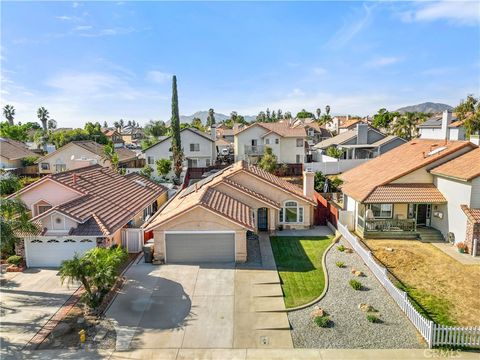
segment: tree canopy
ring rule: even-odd
[[[275,172],[275,171],[277,167],[277,158],[273,153],[273,151],[271,147],[266,146],[264,150],[264,153],[258,164],[259,167],[266,171],[271,173]]]
[[[480,99],[476,98],[472,95],[468,95],[466,99],[461,101],[459,105],[454,110],[458,119],[464,122],[467,134],[469,135],[480,132]]]

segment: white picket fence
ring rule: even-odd
[[[455,346],[480,347],[480,327],[456,327],[439,325],[427,319],[416,310],[409,299],[407,293],[397,288],[391,281],[388,276],[388,270],[376,261],[369,250],[362,246],[360,240],[350,232],[346,226],[337,221],[338,230],[362,259],[375,276],[421,334],[431,348],[435,346]]]

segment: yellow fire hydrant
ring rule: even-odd
[[[84,343],[86,340],[86,331],[83,329],[78,332],[80,341],[80,343]]]

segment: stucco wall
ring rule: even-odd
[[[268,131],[259,125],[254,125],[234,136],[234,147],[235,161],[241,160],[245,160],[245,152],[244,146],[246,145],[251,146],[251,140],[256,139],[257,141],[257,145],[263,145],[263,141],[262,136]]]
[[[71,228],[76,228],[78,224],[77,222],[63,215],[64,214],[54,212],[48,215],[41,219],[42,226],[47,228],[47,234],[60,233],[68,233]]]
[[[235,224],[212,212],[199,207],[182,214],[181,216],[163,224],[154,229],[154,255],[156,260],[164,260],[165,256],[165,231],[235,231],[235,245],[236,251],[235,258],[237,262],[242,262],[246,261],[247,251],[246,234],[246,230],[239,225]]]
[[[22,167],[22,161],[21,159],[13,160],[8,159],[2,156],[0,156],[0,168],[4,169],[7,168],[17,168]]]
[[[471,181],[471,194],[470,207],[475,208],[480,208],[480,177],[477,177]]]
[[[297,138],[285,138],[280,139],[281,151],[281,155],[278,160],[278,162],[283,163],[297,163],[297,158],[296,160],[297,155],[300,155],[300,159],[299,163],[303,163],[305,155],[304,138],[299,138],[297,139],[302,139],[302,147],[297,147],[296,142]]]
[[[111,164],[107,161],[103,161],[103,158],[73,143],[71,143],[61,148],[47,158],[40,161],[38,165],[39,165],[39,172],[42,174],[51,173],[55,173],[55,164],[66,164],[66,170],[74,169],[82,166],[82,164],[86,166],[90,165],[95,162],[90,162],[86,160],[94,160],[100,165],[108,168]],[[49,170],[42,170],[41,163],[49,163],[50,167]],[[76,159],[83,159],[82,161],[78,161],[72,160],[72,156]],[[99,148],[103,148],[103,145],[99,144]]]
[[[283,203],[288,200],[297,201],[304,209],[304,220],[302,224],[287,224],[292,228],[305,228],[313,225],[311,221],[312,218],[313,206],[300,198],[298,198],[273,186],[246,173],[240,172],[233,175],[232,179],[236,182],[249,188],[253,189],[257,192],[265,196],[278,202],[283,206]],[[275,223],[278,224],[278,216],[276,216]]]
[[[33,205],[39,201],[44,200],[54,206],[61,204],[81,196],[81,195],[68,188],[58,184],[50,180],[45,180],[44,182],[28,190],[20,195],[21,200],[33,211]]]
[[[448,232],[454,232],[456,242],[464,241],[466,232],[467,218],[460,206],[463,204],[470,206],[470,201],[472,193],[471,183],[458,181],[438,176],[435,176],[434,182],[438,189],[444,196],[447,201],[447,205],[437,210],[445,212],[442,220],[432,217],[432,225],[436,228],[441,231],[446,239]]]

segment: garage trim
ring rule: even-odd
[[[186,230],[184,231],[165,231],[163,240],[164,244],[164,262],[168,264],[167,253],[167,246],[166,244],[167,234],[221,234],[233,234],[234,236],[234,258],[235,260],[237,251],[236,236],[236,232],[234,231],[212,231],[204,230],[200,231],[192,230]]]

